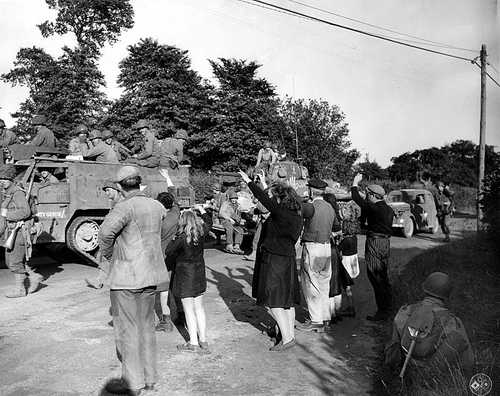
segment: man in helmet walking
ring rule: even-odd
[[[401,307],[394,319],[392,337],[385,349],[385,363],[390,366],[400,366],[408,353],[411,349],[411,359],[410,372],[413,365],[418,369],[413,373],[428,376],[427,380],[434,377],[436,373],[445,368],[448,373],[451,367],[457,366],[466,370],[472,367],[473,361],[473,352],[466,331],[460,319],[447,309],[446,305],[452,289],[450,280],[447,274],[440,272],[434,272],[429,275],[422,285],[425,297],[417,303]],[[410,348],[411,341],[415,339],[414,347]]]
[[[367,268],[367,274],[374,291],[377,308],[376,314],[367,316],[367,320],[374,321],[385,320],[390,313],[392,302],[391,288],[388,276],[388,270],[390,251],[390,237],[392,234],[392,225],[394,213],[384,200],[385,192],[381,186],[375,184],[367,186],[366,193],[366,199],[362,198],[358,190],[358,185],[362,178],[362,174],[357,174],[354,179],[351,190],[352,198],[361,209],[363,214],[367,220],[367,233],[365,247],[365,260]]]

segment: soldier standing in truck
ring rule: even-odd
[[[70,140],[69,147],[70,155],[75,156],[85,156],[90,149],[88,138],[88,128],[83,124],[81,124],[76,127],[77,136]]]
[[[111,145],[102,140],[103,138],[109,141],[109,138],[114,136],[107,134],[103,135],[100,131],[96,130],[92,130],[90,134],[89,138],[94,146],[92,149],[90,149],[84,157],[84,159],[94,160],[98,162],[107,162],[118,163],[118,157],[116,153],[113,149]]]
[[[188,137],[187,132],[181,129],[177,131],[174,137],[164,139],[161,144],[160,151],[160,166],[168,166],[173,169],[177,168],[184,158],[184,144]]]
[[[43,115],[35,115],[32,120],[32,124],[34,127],[37,133],[31,142],[31,144],[38,147],[42,147],[56,149],[57,141],[53,132],[47,126],[47,118]]]
[[[154,133],[154,131],[150,129],[148,121],[144,119],[141,119],[135,124],[134,129],[138,130],[142,135],[144,139],[144,146],[142,151],[138,154],[134,154],[132,159],[128,160],[127,162],[135,164],[146,167],[153,168],[159,166],[160,162],[160,144]]]

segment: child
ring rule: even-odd
[[[355,317],[355,310],[353,300],[351,287],[353,283],[352,279],[356,278],[359,274],[359,269],[357,239],[356,232],[357,228],[357,224],[349,221],[343,221],[343,233],[344,235],[339,246],[342,256],[342,265],[347,273],[345,282],[344,282],[347,299],[347,307],[339,313],[343,316]]]
[[[209,229],[206,223],[191,210],[185,210],[180,217],[177,237],[166,248],[166,261],[172,263],[173,269],[173,276],[172,293],[180,299],[184,310],[188,333],[190,338],[189,342],[176,346],[180,351],[209,353],[206,335],[206,318],[202,298],[207,286],[204,257],[204,239]]]

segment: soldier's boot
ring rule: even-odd
[[[25,274],[21,274],[15,273],[14,275],[15,279],[15,283],[14,286],[10,292],[6,293],[6,298],[15,298],[24,297],[27,295],[26,290],[25,284],[26,276]]]
[[[43,277],[42,275],[37,273],[31,269],[28,269],[28,279],[29,285],[28,292],[29,294],[34,293],[39,290]]]
[[[450,238],[449,234],[446,234],[444,240],[444,242],[450,242]]]
[[[174,326],[172,321],[170,315],[162,315],[162,317],[159,322],[156,326],[156,331],[172,332]]]

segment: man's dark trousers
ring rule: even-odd
[[[156,287],[149,287],[144,289],[126,290],[110,290],[111,307],[113,316],[113,324],[118,357],[122,363],[122,377],[133,390],[141,389],[147,384],[155,384],[157,379],[156,358],[156,342],[154,318],[154,307]]]
[[[391,288],[388,277],[388,269],[390,253],[390,237],[385,237],[375,236],[368,234],[367,236],[365,248],[365,259],[367,267],[367,272],[368,278],[373,287],[378,311],[381,313],[387,313],[391,310],[392,301]]]

